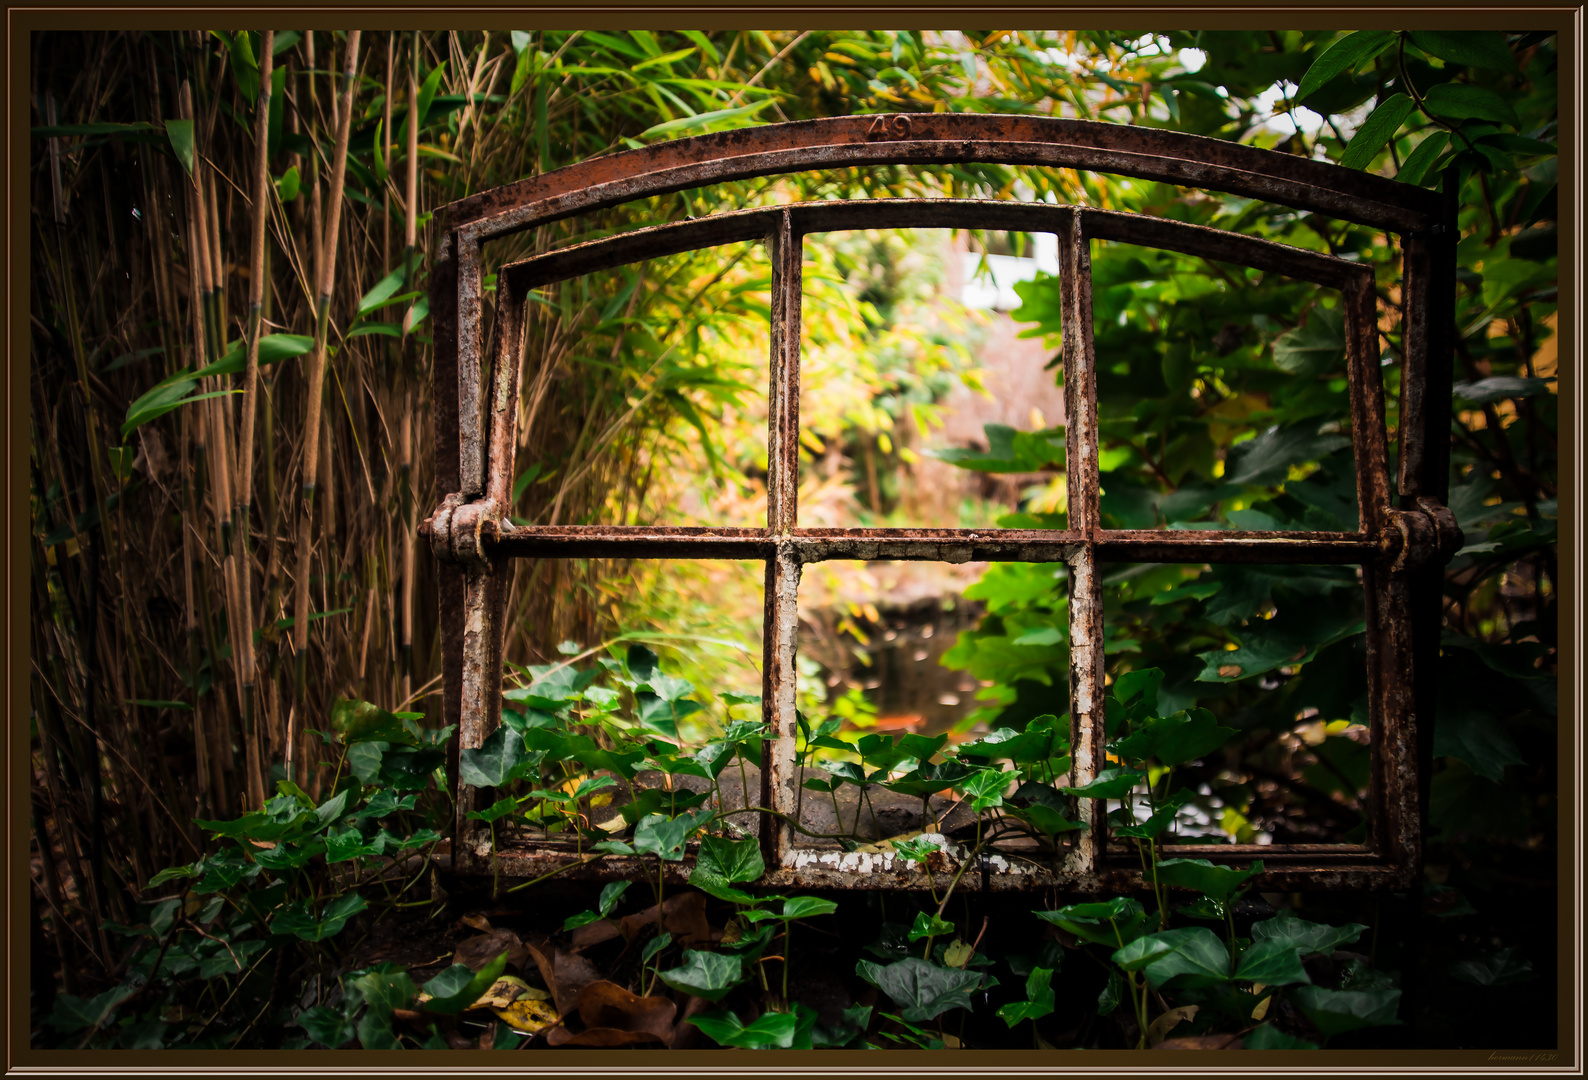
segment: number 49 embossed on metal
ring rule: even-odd
[[[788,824],[797,801],[795,688],[796,592],[803,565],[830,559],[1063,562],[1069,570],[1071,787],[1087,784],[1106,766],[1101,571],[1108,563],[1307,564],[1360,567],[1366,622],[1370,757],[1363,836],[1354,844],[1175,844],[1176,855],[1266,867],[1258,885],[1275,889],[1406,888],[1416,880],[1430,760],[1431,672],[1439,643],[1441,569],[1460,545],[1460,532],[1446,507],[1455,238],[1453,205],[1436,193],[1323,162],[1169,131],[1029,116],[922,114],[850,117],[739,129],[605,156],[467,198],[445,208],[433,284],[438,506],[423,527],[439,565],[445,716],[463,749],[479,747],[500,722],[505,592],[512,558],[735,558],[765,563],[762,806],[761,843],[771,885],[922,888],[924,871],[901,860],[813,845]],[[797,505],[802,237],[841,229],[969,228],[1056,234],[1060,256],[1069,519],[1065,530],[802,529]],[[1201,256],[1337,290],[1344,321],[1358,528],[1351,532],[1111,529],[1101,526],[1091,267],[1095,239]],[[742,241],[765,241],[773,264],[766,522],[764,528],[514,527],[508,520],[516,448],[525,298],[538,287],[641,260]],[[562,249],[498,268],[491,356],[484,340],[483,247],[506,236],[630,201],[750,177],[836,168],[973,162],[1088,170],[1243,196],[1398,235],[1403,253],[1397,475],[1391,477],[1378,337],[1380,313],[1372,270],[1367,265],[1246,236],[1168,220],[1081,207],[947,199],[830,201],[759,208],[664,224]],[[1077,891],[1137,886],[1141,870],[1132,849],[1109,842],[1104,799],[1082,798],[1072,814],[1086,826],[1041,853],[1007,851],[961,877],[960,889],[1056,887]],[[460,785],[453,850],[456,869],[534,877],[580,859],[571,843],[492,844],[490,830],[468,817],[476,792]],[[574,876],[638,876],[636,860],[617,856],[574,869]],[[964,849],[950,848],[937,872],[945,885]]]

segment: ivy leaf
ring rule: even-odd
[[[1168,859],[1158,863],[1158,879],[1161,883],[1194,890],[1220,903],[1226,902],[1246,882],[1263,872],[1262,860],[1254,861],[1248,869],[1242,870],[1216,865],[1205,859]]]
[[[1356,31],[1330,45],[1313,62],[1303,77],[1296,92],[1296,100],[1303,105],[1308,96],[1336,77],[1374,58],[1395,42],[1397,35],[1391,31]]]
[[[1366,168],[1400,128],[1406,119],[1416,107],[1414,101],[1406,94],[1396,93],[1383,100],[1352,137],[1338,163],[1345,168],[1361,170]]]
[[[1451,975],[1459,980],[1481,986],[1503,986],[1528,981],[1534,977],[1534,965],[1513,947],[1506,947],[1495,952],[1477,957],[1452,963],[1449,969]]]
[[[1076,787],[1060,787],[1056,789],[1062,794],[1072,796],[1094,798],[1122,798],[1147,776],[1146,771],[1120,767],[1111,767],[1100,771],[1093,780],[1086,784]]]
[[[1241,981],[1273,986],[1312,982],[1300,960],[1303,950],[1290,942],[1274,939],[1256,942],[1242,953],[1234,978]]]
[[[1136,939],[1148,919],[1141,902],[1128,898],[1118,897],[1108,901],[1070,905],[1053,911],[1035,912],[1036,916],[1088,942],[1118,948]]]
[[[1326,1037],[1367,1027],[1396,1025],[1401,1022],[1396,1018],[1401,991],[1392,987],[1367,990],[1332,990],[1309,984],[1289,992],[1289,998]]]
[[[287,906],[270,923],[270,932],[281,935],[292,934],[305,941],[316,942],[331,937],[340,932],[351,917],[369,906],[367,902],[359,893],[350,893],[326,905],[319,918],[315,917],[307,900],[301,900]]]
[[[732,841],[707,835],[701,838],[695,867],[690,876],[688,883],[721,899],[742,903],[754,902],[753,895],[732,887],[733,883],[757,881],[766,871],[757,839],[749,838],[739,841]]]
[[[636,825],[632,844],[638,852],[652,854],[666,861],[679,861],[683,859],[685,842],[694,824],[693,819],[687,815],[676,818],[670,818],[661,814],[649,814]]]
[[[744,976],[741,960],[736,956],[686,949],[681,967],[659,973],[659,978],[673,989],[717,1002],[743,980]]]
[[[1275,338],[1272,349],[1275,366],[1287,373],[1302,378],[1312,378],[1344,365],[1346,345],[1343,324],[1343,314],[1337,309],[1330,309],[1317,305],[1311,309],[1304,324]]]
[[[604,886],[599,896],[598,903],[600,917],[605,918],[609,915],[622,895],[633,883],[629,881],[617,881]]]
[[[1174,981],[1180,988],[1195,988],[1215,985],[1227,981],[1230,962],[1228,951],[1219,937],[1205,927],[1193,927],[1143,936],[1112,953],[1113,962],[1128,971],[1141,970],[1156,989]]]
[[[1431,113],[1447,119],[1475,119],[1507,124],[1513,128],[1520,128],[1521,122],[1515,110],[1507,100],[1491,90],[1462,83],[1441,83],[1430,87],[1424,98],[1426,109]]]
[[[997,1014],[1011,1028],[1021,1021],[1028,1019],[1034,1020],[1052,1014],[1055,1002],[1055,994],[1051,986],[1053,970],[1039,967],[1033,969],[1027,977],[1026,990],[1027,1000],[1003,1005],[997,1010]]]
[[[913,941],[954,933],[955,929],[955,924],[923,911],[916,914],[914,923],[908,934],[908,940]]]
[[[1251,936],[1254,942],[1275,941],[1300,949],[1302,956],[1316,953],[1330,955],[1338,945],[1355,943],[1367,927],[1362,924],[1352,923],[1339,927],[1311,922],[1286,912],[1269,919],[1254,923],[1251,928]]]
[[[865,959],[857,962],[856,973],[884,993],[899,1006],[904,1020],[918,1022],[932,1019],[952,1008],[970,1009],[972,1005],[970,994],[981,985],[982,974],[942,967],[915,957],[908,958],[885,966]]]
[[[523,736],[504,725],[497,728],[478,749],[463,749],[459,756],[459,774],[464,783],[479,787],[500,787],[519,775],[525,760],[525,744]]]
[[[792,1046],[798,1023],[795,1013],[764,1013],[749,1025],[743,1025],[734,1014],[721,1009],[691,1017],[689,1021],[715,1041],[724,1046],[748,1049],[786,1049]]]
[[[1142,761],[1151,757],[1164,766],[1177,766],[1203,757],[1222,746],[1237,734],[1236,729],[1220,726],[1212,711],[1197,708],[1182,711],[1168,717],[1154,718],[1138,731],[1115,744],[1114,754],[1122,759]]]
[[[831,913],[837,910],[837,903],[826,899],[808,896],[797,896],[785,900],[781,917],[784,921],[800,918],[807,918]]]
[[[477,972],[460,963],[456,963],[427,982],[421,990],[431,998],[422,1005],[427,1011],[444,1015],[455,1015],[474,1003],[494,984],[506,966],[509,951],[504,950]]]
[[[334,1049],[340,1048],[354,1037],[355,1026],[343,1011],[322,1005],[308,1009],[298,1015],[293,1022],[303,1029],[313,1041]]]
[[[85,1001],[77,996],[63,993],[57,995],[54,1009],[49,1020],[50,1025],[63,1034],[99,1027],[104,1027],[119,1005],[135,993],[139,987],[131,984],[122,984]]]

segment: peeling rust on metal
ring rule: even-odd
[[[1444,503],[1454,262],[1452,199],[1365,173],[1222,141],[1157,130],[1038,117],[913,114],[835,118],[722,132],[605,156],[443,207],[430,304],[435,335],[436,509],[420,528],[438,562],[444,722],[459,725],[447,768],[458,795],[453,864],[462,871],[528,878],[563,869],[573,879],[633,878],[645,871],[635,859],[595,859],[555,843],[498,846],[465,815],[483,795],[457,783],[457,750],[480,745],[499,721],[507,564],[514,558],[723,558],[765,562],[763,714],[770,727],[760,774],[760,804],[792,817],[797,805],[794,698],[800,568],[824,560],[1061,561],[1068,565],[1072,784],[1086,783],[1105,765],[1102,565],[1123,562],[1361,565],[1365,600],[1372,757],[1366,843],[1359,845],[1176,845],[1175,854],[1243,865],[1264,859],[1259,888],[1407,888],[1417,881],[1430,740],[1417,712],[1432,706],[1425,672],[1438,653],[1438,570],[1462,545],[1461,531]],[[1059,238],[1069,526],[1066,530],[815,529],[798,527],[801,247],[806,234],[849,229],[938,227],[1050,232]],[[1102,529],[1090,259],[1093,241],[1128,242],[1245,266],[1341,291],[1360,527],[1354,532]],[[542,286],[645,259],[738,242],[766,242],[772,265],[771,373],[768,388],[768,518],[763,528],[515,526],[509,521],[529,292]],[[485,242],[618,203],[708,184],[792,171],[888,164],[955,164],[969,161],[1097,170],[1247,196],[1402,234],[1404,260],[1398,476],[1390,479],[1375,286],[1370,269],[1342,259],[1200,226],[1091,208],[949,199],[835,201],[759,208],[655,226],[565,248],[499,268],[492,342],[485,343]],[[964,874],[960,890],[1056,888],[1078,893],[1143,887],[1134,852],[1107,842],[1103,800],[1081,800],[1075,812],[1088,827],[1052,853],[995,850],[981,874]],[[761,816],[767,887],[946,889],[967,850],[951,843],[930,875],[885,854],[801,845],[784,819]],[[687,879],[689,860],[662,867],[670,883]]]

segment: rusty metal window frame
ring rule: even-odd
[[[1101,565],[1145,562],[1354,564],[1363,568],[1372,762],[1365,842],[1336,845],[1175,845],[1175,854],[1232,863],[1264,859],[1266,888],[1405,888],[1418,873],[1432,740],[1425,724],[1432,688],[1414,677],[1437,654],[1439,571],[1461,542],[1444,500],[1448,461],[1448,325],[1454,290],[1454,208],[1438,194],[1340,167],[1189,135],[1051,118],[939,115],[808,120],[682,140],[599,158],[446,206],[434,278],[437,509],[422,527],[438,560],[445,722],[459,725],[453,749],[479,746],[500,720],[505,564],[522,557],[736,558],[765,562],[762,805],[791,814],[796,800],[794,692],[798,584],[803,564],[832,559],[1063,561],[1069,568],[1071,784],[1087,783],[1104,761]],[[801,529],[797,517],[802,242],[805,235],[852,228],[972,228],[1054,233],[1059,239],[1069,519],[1065,530]],[[1343,308],[1360,528],[1350,533],[1102,529],[1100,522],[1090,265],[1091,241],[1110,240],[1203,256],[1337,289]],[[766,528],[514,527],[508,522],[522,361],[523,309],[530,290],[590,272],[700,248],[758,239],[767,241],[773,263]],[[493,239],[622,202],[716,182],[838,166],[966,162],[1041,165],[1114,173],[1253,197],[1400,235],[1404,260],[1398,476],[1390,480],[1373,269],[1358,263],[1206,227],[1091,208],[949,199],[833,201],[746,210],[641,229],[503,266],[498,270],[489,398],[483,396],[483,245]],[[1087,826],[1056,864],[1040,869],[1004,863],[997,874],[967,875],[960,888],[1128,888],[1139,884],[1140,868],[1106,842],[1105,800],[1080,800],[1077,813]],[[796,846],[790,826],[763,814],[762,843],[772,884],[843,887],[922,887],[919,872],[866,873],[861,858]],[[474,792],[459,785],[453,848],[455,868],[517,876],[539,875],[572,859],[556,849],[492,852],[487,834],[466,819]],[[631,859],[613,858],[573,872],[611,877],[639,874]]]

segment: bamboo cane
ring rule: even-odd
[[[313,502],[319,462],[321,417],[330,306],[351,120],[360,31],[348,31],[344,64],[342,94],[337,113],[337,130],[324,232],[320,242],[320,260],[316,263],[317,281],[315,334],[306,384],[305,446],[302,465],[303,497],[299,515],[295,617],[293,639],[296,664],[294,723],[301,724],[305,692],[308,628],[310,609],[309,572]]]

